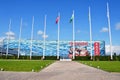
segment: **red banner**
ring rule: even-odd
[[[99,42],[95,42],[94,45],[94,52],[95,56],[99,56],[100,54],[100,43]]]

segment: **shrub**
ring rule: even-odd
[[[55,56],[45,56],[45,60],[57,60],[57,57]]]
[[[92,57],[88,56],[77,56],[76,55],[75,60],[88,61],[92,60],[90,58]]]

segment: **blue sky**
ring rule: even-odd
[[[115,45],[119,46],[120,44],[120,36],[119,38],[120,30],[120,10],[119,12],[120,4],[119,6],[120,0],[0,0],[0,38],[7,36],[5,35],[8,31],[9,22],[10,18],[12,22],[11,29],[15,36],[15,40],[19,38],[19,34],[20,20],[22,16],[23,22],[22,28],[23,26],[22,33],[22,39],[30,39],[31,35],[32,17],[33,15],[34,17],[34,22],[35,20],[34,29],[34,39],[41,40],[43,40],[42,35],[43,30],[44,32],[44,15],[47,15],[46,33],[48,36],[47,40],[57,40],[57,26],[55,23],[55,21],[58,13],[59,11],[61,16],[60,25],[60,40],[72,40],[72,25],[69,21],[71,17],[73,9],[75,12],[75,40],[85,40],[89,41],[89,31],[88,12],[88,8],[90,5],[91,9],[92,28],[92,32],[93,40],[104,40],[108,46],[109,42],[108,31],[107,17],[106,6],[107,1],[109,3],[110,13],[111,22],[112,38],[113,45]],[[37,32],[39,31],[41,32],[38,36]]]

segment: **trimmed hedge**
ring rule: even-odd
[[[1,57],[0,55],[0,59],[18,59],[17,56],[8,56],[2,55]],[[43,60],[57,60],[57,57],[55,56],[45,56],[45,59]],[[32,60],[42,60],[42,56],[32,56]],[[28,60],[30,60],[30,56],[19,56],[19,59]]]
[[[57,60],[57,57],[55,56],[45,56],[45,59],[43,60]]]
[[[30,57],[28,56],[19,56],[19,59],[24,59],[22,60],[26,59],[30,59]]]
[[[92,60],[97,61],[110,61],[110,59],[111,61],[110,56],[94,56],[94,59]]]
[[[76,55],[75,60],[87,61],[90,61],[90,58],[92,57],[88,56],[77,56]]]
[[[93,61],[111,61],[111,57],[109,56],[93,56]],[[76,55],[75,60],[87,61],[91,61],[91,57],[89,56],[77,56]],[[113,61],[120,61],[120,55],[118,56],[113,56]]]
[[[93,56],[93,61],[110,61],[111,60],[110,56]],[[91,57],[89,56],[76,56],[74,60],[88,61],[91,61]],[[0,56],[0,59],[18,59],[17,56],[8,56],[6,57],[5,55],[1,55],[3,56]],[[55,56],[45,56],[45,59],[44,60],[57,60],[57,57]],[[42,56],[32,56],[32,60],[43,60],[43,59]],[[19,56],[19,59],[26,60],[30,60],[30,56]],[[120,61],[120,55],[118,56],[113,56],[113,61]]]

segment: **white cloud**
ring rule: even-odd
[[[0,43],[5,39],[11,39],[9,40],[14,39],[15,39],[15,33],[11,31],[10,32],[6,32],[5,35],[7,36],[0,37]]]
[[[36,33],[39,35],[42,35],[43,33],[44,32],[40,30]]]
[[[8,36],[10,37],[7,36],[5,37],[0,37],[0,46],[4,44],[3,43],[4,39],[8,39],[12,40],[16,38],[13,36]]]
[[[15,36],[15,33],[11,31],[9,32],[4,33],[7,35],[5,36]]]
[[[48,38],[48,35],[44,35],[44,32],[41,30],[40,30],[36,33],[39,35],[43,38]]]
[[[42,35],[43,38],[48,38],[48,35]]]
[[[80,30],[77,30],[77,33],[80,33]]]
[[[23,22],[22,25],[23,26],[25,27],[29,25],[28,24],[27,22]]]
[[[115,52],[118,56],[120,53],[120,46],[112,46],[112,48],[113,54]],[[106,54],[109,55],[110,55],[110,45],[106,45],[105,47],[106,51]]]
[[[120,22],[115,25],[116,29],[116,30],[120,30]]]
[[[81,30],[79,30],[79,29],[75,32],[79,34],[80,33],[88,34],[87,33],[89,32]]]
[[[5,40],[6,39],[15,39],[15,33],[11,31],[9,32],[4,33],[6,34]]]
[[[6,38],[4,37],[0,37],[0,43]]]
[[[0,37],[0,41],[1,40],[5,39],[5,37]]]
[[[108,28],[107,27],[103,27],[100,32],[108,32]]]
[[[6,39],[10,39],[11,40],[16,38],[13,36],[8,36],[10,37],[6,36]]]

